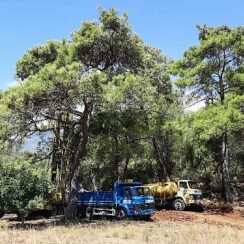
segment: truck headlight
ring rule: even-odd
[[[193,200],[194,198],[193,194],[190,194],[189,197],[190,200]]]
[[[146,205],[148,203],[154,203],[154,199],[147,199],[149,200],[145,200]]]

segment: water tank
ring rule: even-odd
[[[178,190],[177,184],[174,182],[169,182],[163,183],[159,182],[159,183],[148,184],[145,186],[147,186],[151,189],[152,195],[156,198],[164,199],[171,198],[172,198],[177,194]]]

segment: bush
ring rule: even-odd
[[[47,198],[48,188],[47,172],[46,171],[44,166],[44,168],[39,165],[34,164],[30,158],[22,157],[8,158],[5,157],[2,161],[0,168],[0,194],[1,204],[5,211],[13,212],[18,214],[22,220],[22,222],[26,212],[32,209],[39,209],[43,208]]]

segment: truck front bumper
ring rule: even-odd
[[[197,200],[189,200],[189,205],[203,205],[203,200],[199,200],[201,199]]]
[[[146,216],[151,215],[155,213],[155,209],[148,209],[144,210],[128,210],[127,215],[132,216]]]

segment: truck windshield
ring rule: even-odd
[[[149,196],[151,195],[150,190],[150,188],[148,187],[134,187],[130,190],[132,190],[132,195],[135,196]]]
[[[189,184],[189,188],[194,189],[198,189],[197,183],[193,181],[189,181],[188,184]]]

